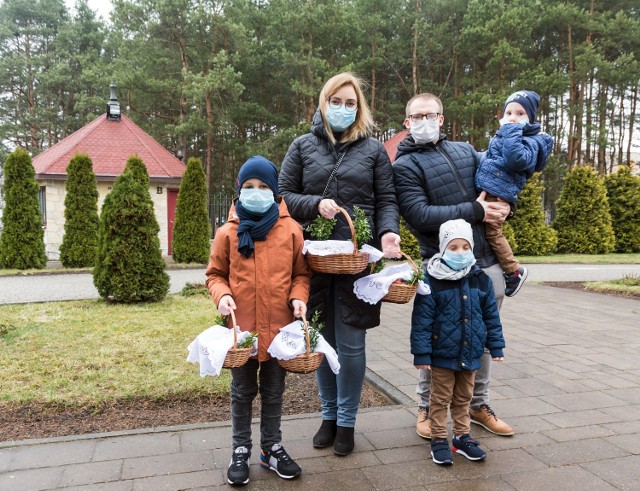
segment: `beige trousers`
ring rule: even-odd
[[[498,258],[499,263],[504,273],[512,273],[519,269],[520,265],[513,253],[510,244],[504,236],[502,230],[502,225],[493,223],[485,223],[485,236],[487,241]],[[497,201],[497,197],[487,194],[486,199],[488,201]]]
[[[474,387],[475,371],[445,369],[432,366],[429,411],[432,438],[447,438],[447,417],[449,407],[453,423],[453,434],[457,436],[470,433],[470,424],[469,409]]]

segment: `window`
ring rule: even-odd
[[[46,210],[46,186],[40,186],[39,191],[38,198],[40,207],[40,211],[42,219],[42,226],[46,226],[47,219]]]

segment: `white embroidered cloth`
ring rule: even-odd
[[[273,357],[278,359],[287,360],[293,359],[297,356],[306,352],[306,342],[303,321],[296,320],[280,329],[280,332],[273,340],[267,351]],[[314,351],[324,353],[326,359],[330,367],[334,374],[338,374],[340,369],[337,354],[333,348],[326,342],[322,335],[319,335],[317,345]]]
[[[382,271],[359,279],[354,282],[354,293],[359,299],[371,304],[377,304],[387,294],[392,283],[397,280],[409,281],[413,278],[414,270],[408,262],[385,267]],[[422,281],[418,281],[417,294],[425,295],[431,293],[429,286]]]
[[[218,325],[214,325],[201,333],[188,345],[188,355],[186,361],[193,363],[200,363],[200,376],[219,376],[226,355],[229,349],[233,347],[233,331],[226,327]],[[239,330],[236,326],[237,338],[239,344],[248,337],[250,333]],[[258,341],[256,337],[253,342],[253,349],[250,356],[257,355]]]
[[[305,240],[303,247],[303,254],[310,253],[319,256],[323,256],[335,254],[350,254],[354,252],[353,241],[335,240],[317,241]]]

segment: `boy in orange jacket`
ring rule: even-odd
[[[231,407],[233,454],[227,473],[228,482],[232,485],[243,485],[249,482],[249,458],[251,454],[251,425],[252,403],[259,389],[261,397],[261,467],[275,471],[281,478],[292,479],[300,475],[301,469],[282,447],[280,425],[286,372],[266,351],[280,328],[305,315],[311,276],[302,252],[304,239],[300,225],[290,217],[286,204],[278,192],[278,179],[276,167],[263,156],[254,156],[247,160],[240,169],[237,181],[239,197],[231,207],[227,223],[218,229],[215,236],[206,273],[206,285],[221,315],[228,315],[233,309],[240,330],[258,332],[258,356],[249,360],[244,366],[232,369]]]

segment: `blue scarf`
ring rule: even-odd
[[[235,204],[237,214],[240,220],[237,231],[238,241],[238,251],[246,257],[250,257],[254,250],[254,241],[260,241],[265,240],[267,235],[279,217],[278,203],[276,202],[270,207],[264,215],[258,215],[248,211],[243,207],[241,201],[237,200]]]

